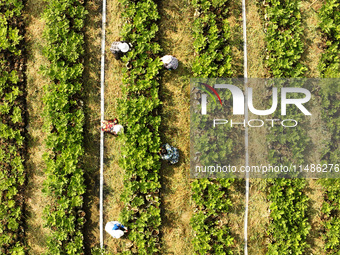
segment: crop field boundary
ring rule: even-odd
[[[246,93],[245,100],[245,105],[246,109],[247,109],[247,100],[248,102],[247,93],[247,80],[248,76],[247,55],[247,35],[246,28],[247,30],[246,21],[246,5],[245,0],[242,0],[242,4],[243,36],[244,60],[244,79],[245,95]],[[244,226],[244,255],[248,255],[248,240],[247,236],[248,228],[248,215],[249,193],[249,174],[247,171],[245,182],[246,180],[245,195],[245,205]],[[248,143],[248,126],[246,126],[245,129],[245,166],[249,165]],[[245,121],[248,122],[248,111],[246,110],[245,115]]]
[[[106,0],[103,0],[102,21],[102,28],[101,51],[101,124],[104,119],[104,103],[105,97],[104,93],[105,71],[105,40],[106,18]],[[104,172],[104,133],[102,129],[100,132],[100,220],[99,224],[100,232],[100,246],[102,250],[103,248],[103,194],[104,176],[103,178]]]

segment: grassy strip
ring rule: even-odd
[[[76,0],[51,0],[44,13],[46,24],[44,36],[48,44],[44,49],[44,54],[49,61],[49,66],[42,67],[43,72],[52,82],[46,85],[46,95],[44,99],[45,107],[45,130],[48,134],[46,141],[46,146],[49,150],[49,154],[43,155],[47,166],[45,173],[47,178],[45,182],[43,191],[51,200],[50,204],[44,209],[45,221],[45,226],[51,228],[52,232],[47,244],[48,248],[48,254],[84,254],[82,228],[84,223],[83,200],[85,189],[83,171],[79,163],[84,153],[83,142],[83,134],[84,116],[81,99],[83,66],[82,61],[84,39],[83,30],[86,11],[82,3]]]
[[[319,13],[320,23],[320,27],[326,41],[326,48],[321,58],[319,65],[320,71],[324,78],[340,78],[340,59],[339,55],[340,45],[340,0],[326,0]],[[331,135],[330,139],[327,142],[326,147],[322,157],[323,163],[328,164],[339,162],[340,156],[339,139],[340,141],[340,117],[339,112],[340,104],[339,91],[340,89],[338,84],[322,85],[320,92],[322,98],[323,118],[326,123]],[[325,226],[326,232],[324,237],[326,242],[324,249],[327,254],[337,254],[340,248],[340,232],[339,234],[340,222],[339,218],[340,212],[340,183],[339,179],[322,179],[322,183],[326,190],[325,199],[322,210],[325,215]]]
[[[123,69],[123,75],[122,98],[118,100],[118,107],[117,111],[119,120],[125,125],[125,134],[119,137],[122,143],[120,165],[125,171],[124,183],[125,189],[122,195],[122,201],[127,205],[121,212],[120,219],[129,229],[128,239],[132,242],[127,245],[125,254],[154,254],[160,251],[159,234],[159,228],[161,224],[159,191],[160,185],[159,175],[160,167],[160,159],[157,153],[160,147],[160,141],[159,130],[161,118],[158,114],[158,109],[161,103],[158,95],[159,89],[159,71],[163,68],[158,55],[161,46],[154,41],[158,30],[157,21],[159,17],[156,3],[150,0],[142,0],[136,1],[120,0],[123,9],[122,16],[125,21],[121,34],[123,39],[131,43],[133,48],[123,60],[127,67]]]
[[[267,183],[269,192],[267,197],[271,201],[270,210],[271,223],[269,226],[270,242],[267,254],[302,254],[307,246],[306,239],[310,229],[307,214],[308,199],[304,192],[306,181],[305,179],[269,179]],[[278,78],[291,77],[302,77],[307,70],[305,66],[299,63],[304,50],[304,45],[302,41],[303,30],[300,9],[299,10],[300,2],[291,0],[283,2],[278,0],[267,0],[258,2],[265,17],[265,21],[267,49],[266,63],[270,74],[274,77]],[[304,151],[309,141],[305,130],[298,125],[295,129],[289,129],[279,126],[273,127],[267,137],[269,144],[269,162],[274,165],[288,165],[292,163],[300,164],[304,163]],[[301,123],[303,117],[301,114],[297,114],[291,110],[287,114]]]
[[[24,30],[22,16],[23,5],[22,1],[1,1],[0,6],[0,93],[1,100],[0,107],[0,195],[0,254],[26,254],[26,248],[24,242],[25,235],[24,230],[23,212],[24,208],[23,186],[26,178],[24,164],[26,151],[25,138],[25,120],[26,102],[24,97],[26,89],[25,60],[23,52],[24,48]]]
[[[195,40],[194,45],[196,57],[192,68],[194,76],[203,78],[214,77],[229,77],[232,75],[231,64],[231,48],[228,43],[231,37],[230,27],[227,19],[228,13],[227,1],[193,0],[192,3],[195,10],[195,14],[196,18],[193,25],[193,31]],[[233,242],[228,225],[221,220],[229,210],[231,205],[231,201],[228,197],[228,189],[235,179],[198,179],[192,182],[192,198],[195,204],[195,210],[191,222],[192,227],[195,232],[193,240],[193,247],[196,254],[232,254],[231,248]],[[232,151],[232,144],[228,143],[223,145],[225,147],[215,151],[223,153],[218,156],[224,159],[231,155]],[[201,161],[211,161],[212,159],[206,158],[203,152],[205,144],[198,144],[196,148],[198,151],[202,152]],[[212,133],[199,139],[202,143],[217,140]],[[232,139],[228,139],[228,134],[225,130],[218,135],[218,139],[231,142]],[[201,124],[199,127],[204,128]]]

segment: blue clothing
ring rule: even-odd
[[[114,224],[112,231],[113,230],[119,230],[121,228],[126,228],[121,224]]]
[[[170,144],[168,144],[162,145],[162,148],[165,148],[167,152],[166,154],[162,155],[161,154],[161,158],[164,160],[168,160],[171,164],[176,164],[179,160],[179,153],[177,148],[169,145]]]

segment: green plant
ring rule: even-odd
[[[194,77],[206,78],[227,77],[232,76],[231,63],[232,60],[230,42],[231,34],[229,24],[227,19],[229,14],[227,1],[193,0],[192,4],[198,14],[193,23],[194,46],[196,56],[192,68]],[[191,221],[191,225],[195,233],[192,243],[194,248],[195,254],[232,254],[233,238],[227,225],[221,221],[224,215],[228,213],[231,205],[229,197],[229,188],[235,179],[213,179],[217,176],[211,176],[211,179],[198,179],[192,182],[192,197],[195,206],[195,210]],[[194,135],[194,145],[195,151],[199,153],[199,160],[202,165],[210,165],[216,162],[225,162],[229,160],[233,152],[233,141],[230,137],[230,129],[219,130],[215,129],[211,133],[211,120],[213,117],[211,114],[207,117],[202,117],[198,110],[195,108],[192,123],[197,131]],[[224,100],[228,100],[231,95],[227,92],[221,92],[221,96]],[[224,143],[216,143],[219,139],[228,142]],[[214,143],[214,153],[208,153],[213,146]],[[212,105],[213,113],[216,109]]]
[[[267,198],[271,201],[270,210],[270,215],[271,221],[268,228],[268,234],[270,238],[270,242],[268,246],[267,254],[303,254],[308,246],[307,243],[307,237],[311,227],[308,221],[307,212],[308,198],[305,193],[306,179],[290,179],[278,178],[276,179],[268,179],[267,184],[268,193]],[[302,40],[303,30],[300,8],[301,1],[291,1],[267,0],[265,1],[258,1],[259,9],[263,13],[266,32],[267,55],[265,57],[268,70],[272,77],[279,78],[289,78],[302,77],[308,69],[301,62],[301,58],[304,51],[304,44]],[[293,129],[288,129],[281,126],[272,127],[267,137],[268,145],[268,159],[271,165],[278,165],[303,164],[305,157],[305,150],[310,141],[305,129],[298,125]],[[294,109],[289,109],[287,115],[301,123],[304,121],[303,116]],[[304,82],[297,82],[291,86],[301,87]],[[275,85],[280,88],[283,85]],[[272,116],[276,118],[279,116]]]
[[[23,229],[24,221],[24,202],[23,195],[24,185],[26,178],[25,165],[25,153],[26,149],[25,136],[25,124],[24,111],[26,107],[23,95],[26,88],[24,71],[25,57],[22,51],[24,47],[24,29],[22,19],[22,15],[23,5],[22,1],[12,0],[14,1],[1,1],[0,6],[0,96],[1,100],[0,107],[0,201],[0,254],[27,254],[27,248],[24,242],[25,234]]]
[[[157,115],[157,110],[161,104],[158,93],[159,89],[158,77],[162,66],[158,54],[161,50],[159,44],[154,41],[158,28],[156,22],[159,18],[157,4],[151,0],[142,0],[138,1],[120,0],[123,10],[122,15],[125,20],[121,33],[123,40],[129,41],[133,46],[131,51],[121,59],[125,64],[129,63],[130,69],[123,68],[123,76],[122,97],[119,101],[117,112],[118,118],[126,127],[124,135],[118,137],[124,145],[121,150],[120,166],[125,170],[124,189],[121,199],[126,205],[120,217],[123,224],[129,228],[128,238],[134,243],[124,254],[154,254],[159,252],[159,227],[161,223],[159,191],[160,186],[159,175],[160,164],[158,154],[160,143],[159,129],[161,118]],[[150,233],[157,233],[155,236]]]
[[[50,78],[51,82],[45,86],[46,95],[44,99],[45,107],[44,111],[45,123],[44,128],[47,133],[46,146],[50,151],[43,156],[46,163],[45,173],[47,177],[44,186],[43,192],[51,198],[51,203],[44,210],[45,226],[50,228],[52,233],[47,242],[48,254],[84,254],[82,227],[84,223],[84,216],[77,213],[83,206],[83,196],[85,189],[83,171],[80,167],[80,160],[84,153],[83,142],[83,134],[84,114],[81,102],[83,65],[82,60],[84,52],[84,40],[83,27],[87,12],[82,4],[76,0],[54,0],[49,2],[44,14],[46,25],[44,36],[47,42],[44,53],[49,62],[48,66],[41,67],[42,73]]]
[[[319,68],[321,73],[324,78],[339,78],[340,68],[340,60],[339,56],[340,42],[340,20],[339,16],[340,10],[340,1],[336,0],[326,0],[319,12],[320,26],[322,33],[326,40],[326,48],[319,62]],[[322,159],[324,163],[333,162],[339,162],[340,156],[339,139],[340,141],[340,120],[339,111],[340,105],[339,96],[340,86],[330,81],[333,79],[326,79],[324,84],[320,88],[320,93],[322,100],[322,115],[324,120],[327,124],[327,128],[330,134],[330,138],[325,144],[325,148],[322,153]],[[324,224],[326,231],[324,238],[325,242],[324,250],[329,254],[337,254],[340,248],[339,235],[340,222],[338,219],[340,210],[339,205],[339,189],[340,183],[338,179],[325,179],[320,181],[325,189],[324,202],[322,208],[324,214],[325,220]]]

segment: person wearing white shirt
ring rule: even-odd
[[[121,237],[128,231],[126,227],[119,222],[117,221],[110,221],[112,222],[108,222],[105,227],[105,231],[109,234],[114,238],[118,238],[117,239]]]
[[[117,135],[120,134],[124,133],[124,127],[120,124],[119,124],[117,119],[113,119],[115,120],[104,120],[102,123],[102,128],[101,126],[102,131],[113,135],[115,136],[119,136]]]
[[[122,125],[118,124],[117,124],[113,126],[113,134],[117,134],[116,135],[120,134],[124,132],[124,127]]]

